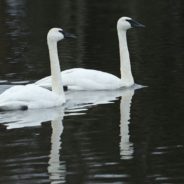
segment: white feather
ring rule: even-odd
[[[58,28],[52,28],[48,33],[47,37],[47,41],[49,49],[50,60],[52,77],[53,77],[52,83],[51,87],[52,85],[53,91],[50,91],[39,86],[34,84],[28,85],[22,86],[24,85],[16,86],[12,87],[3,92],[0,96],[0,110],[23,110],[39,108],[47,108],[61,106],[65,101],[65,96],[63,90],[60,73],[60,69],[58,56],[57,49],[57,43],[58,41],[63,39],[65,37],[62,33],[63,30]]]
[[[127,43],[127,39],[126,34],[127,30],[131,28],[131,24],[129,22],[130,20],[134,21],[131,18],[127,17],[123,17],[118,20],[117,27],[119,41],[120,57],[120,65],[121,79],[116,76],[109,73],[104,72],[96,70],[80,68],[76,68],[63,71],[61,74],[63,85],[68,87],[68,89],[73,90],[109,90],[118,89],[124,87],[129,87],[133,85],[134,84],[134,80],[132,75],[130,61],[128,48]],[[42,87],[49,88],[51,87],[51,78],[50,76],[42,79],[36,82],[35,84]]]
[[[64,99],[60,98],[60,96],[53,92],[43,88],[37,86],[33,84],[28,84],[30,85],[20,86],[15,86],[11,88],[10,88],[0,95],[0,109],[7,110],[11,110],[22,109],[25,105],[28,109],[41,108],[48,108],[58,106],[65,102]]]
[[[73,90],[100,90],[117,89],[123,87],[123,83],[122,80],[115,76],[109,73],[104,72],[90,69],[76,68],[67,70],[61,72],[62,81],[63,85],[68,87],[68,89]],[[49,76],[50,77],[46,77],[34,83],[42,87],[48,88],[52,87],[50,86],[51,82],[51,77]]]

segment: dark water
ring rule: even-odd
[[[119,62],[118,43],[116,29],[116,22],[118,18],[125,15],[135,18],[146,25],[146,29],[129,30],[128,39],[133,73],[136,83],[149,86],[138,90],[130,89],[125,91],[107,92],[98,92],[68,93],[67,97],[71,99],[64,108],[58,109],[23,112],[0,113],[0,183],[11,183],[16,184],[31,183],[79,183],[98,184],[113,183],[117,184],[124,183],[133,183],[137,184],[150,183],[159,184],[184,183],[184,136],[183,99],[184,43],[184,0],[176,0],[149,1],[143,0],[136,1],[120,0],[114,1],[56,0],[52,1],[46,0],[35,1],[27,0],[1,0],[0,5],[0,77],[1,83],[0,92],[7,88],[3,84],[9,82],[15,82],[33,81],[49,75],[50,71],[46,41],[46,35],[49,28],[57,26],[74,33],[78,36],[76,40],[64,41],[59,46],[59,51],[62,70],[74,67],[81,67],[97,69],[109,72],[119,76]]]

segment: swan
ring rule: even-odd
[[[69,69],[61,72],[62,79],[63,85],[67,87],[67,89],[72,90],[111,90],[118,89],[124,87],[129,87],[133,85],[134,83],[134,79],[132,75],[130,61],[128,48],[127,44],[127,40],[126,33],[130,28],[141,27],[145,27],[145,26],[136,21],[129,17],[122,17],[118,20],[117,25],[117,29],[119,41],[120,60],[120,64],[121,78],[109,73],[91,69],[77,68]],[[38,80],[35,84],[42,87],[49,88],[51,87],[51,77],[49,76],[42,79]]]
[[[6,110],[23,110],[41,108],[47,108],[61,106],[64,102],[65,104],[65,95],[63,90],[61,77],[60,72],[60,67],[57,48],[57,42],[65,38],[69,38],[74,36],[73,35],[69,33],[65,33],[62,28],[54,28],[50,29],[47,35],[47,42],[49,51],[50,61],[51,70],[52,82],[52,91],[45,89],[34,84],[22,85],[18,86],[14,86],[10,88],[3,92],[0,96],[0,109],[1,111]]]

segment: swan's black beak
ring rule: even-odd
[[[141,28],[145,28],[145,25],[142,24],[132,19],[128,20],[127,20],[131,25],[132,28],[140,27]]]
[[[63,32],[64,38],[76,38],[76,36],[72,34],[67,32]]]

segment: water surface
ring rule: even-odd
[[[112,92],[97,92],[67,93],[68,100],[66,105],[59,109],[41,110],[36,111],[0,113],[0,183],[80,183],[97,183],[101,184],[108,183],[133,183],[137,184],[150,183],[164,184],[169,183],[184,183],[184,151],[183,98],[184,38],[183,34],[184,28],[184,19],[183,14],[184,2],[180,0],[176,1],[147,1],[143,0],[137,1],[119,0],[115,2],[109,1],[88,1],[78,0],[74,1],[58,0],[53,1],[43,0],[38,1],[22,0],[1,0],[0,5],[0,84],[0,93],[8,87],[4,84],[32,82],[50,74],[46,35],[49,28],[54,27],[61,27],[77,35],[77,40],[63,41],[59,46],[59,53],[62,70],[74,67],[91,68],[109,72],[119,76],[119,63],[118,42],[116,30],[116,20],[122,16],[130,16],[146,25],[145,29],[133,29],[128,32],[128,40],[133,74],[136,82],[149,87],[136,90],[132,89]]]

